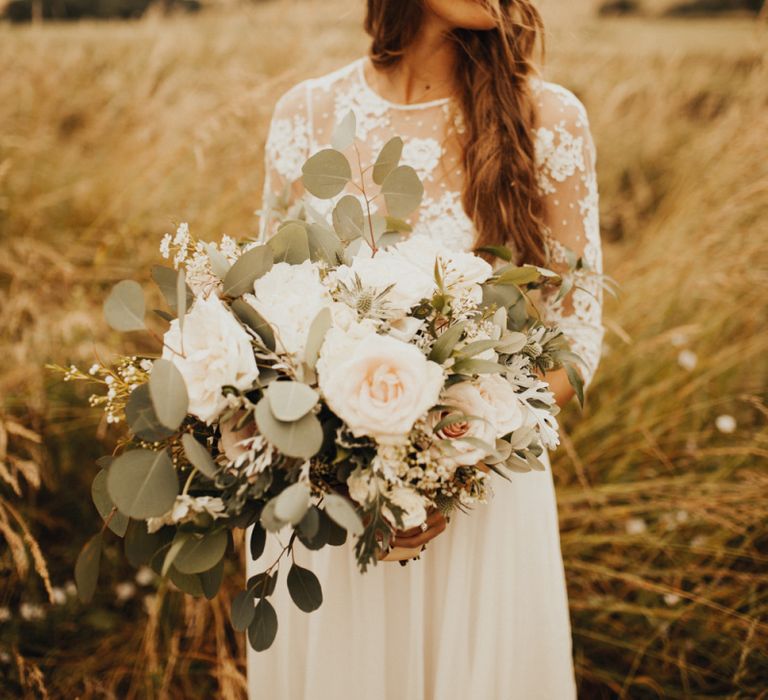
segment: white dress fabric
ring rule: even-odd
[[[249,700],[534,700],[565,700],[576,697],[568,604],[560,544],[555,494],[549,458],[544,452],[545,471],[516,474],[511,482],[494,476],[490,500],[467,513],[454,513],[446,531],[430,542],[420,558],[402,566],[396,562],[380,562],[361,575],[357,569],[352,543],[311,552],[296,540],[296,563],[313,570],[322,583],[324,600],[319,610],[306,614],[293,605],[284,582],[290,562],[283,558],[277,588],[271,600],[278,614],[278,634],[273,646],[263,653],[247,649]],[[386,141],[397,134],[406,141],[401,162],[415,167],[425,185],[423,205],[410,221],[416,233],[427,233],[449,247],[467,250],[473,246],[474,229],[461,204],[461,157],[456,135],[462,132],[462,121],[449,97],[407,106],[391,102],[378,95],[366,81],[363,57],[332,73],[297,84],[280,98],[273,115],[266,146],[265,202],[303,197],[300,185],[301,167],[308,156],[329,145],[334,125],[352,109],[355,113],[362,166],[370,164]],[[538,183],[546,202],[546,235],[554,267],[563,267],[568,249],[581,256],[593,271],[602,272],[594,146],[583,104],[566,88],[534,77],[532,85],[541,116],[535,133]],[[603,334],[601,285],[594,276],[582,275],[566,303],[545,299],[541,310],[547,319],[561,323],[574,349],[585,361],[585,383],[589,385],[599,360]],[[247,577],[265,570],[277,557],[288,536],[288,530],[268,538],[265,552],[256,562],[248,556]],[[325,214],[346,191],[331,201],[305,195],[311,206]],[[266,238],[275,230],[271,219],[263,217],[261,235]]]

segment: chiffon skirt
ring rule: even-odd
[[[571,648],[571,631],[550,462],[545,451],[546,471],[514,474],[511,483],[493,474],[493,496],[467,513],[455,512],[446,530],[429,543],[419,559],[402,566],[396,562],[380,562],[363,574],[358,573],[351,542],[310,552],[296,540],[296,563],[311,569],[319,577],[325,597],[319,610],[305,614],[292,603],[285,584],[290,559],[283,558],[276,590],[271,599],[278,615],[278,634],[272,647],[263,653],[247,648],[249,700],[567,700],[576,697]],[[266,570],[281,549],[274,535],[268,537],[265,553],[256,561],[248,557],[247,576]],[[278,536],[287,543],[287,529]]]

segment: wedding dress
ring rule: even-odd
[[[545,451],[546,471],[515,474],[511,482],[494,476],[492,497],[466,514],[455,512],[446,530],[430,542],[420,558],[402,566],[395,562],[380,562],[363,575],[358,572],[351,543],[312,552],[296,541],[296,561],[319,576],[324,598],[321,608],[307,615],[293,604],[285,587],[286,561],[272,599],[280,625],[274,645],[264,653],[247,649],[249,700],[533,700],[568,700],[576,695],[571,649],[571,632],[551,465]],[[461,205],[461,159],[452,137],[464,128],[449,97],[406,106],[385,100],[367,83],[363,57],[330,74],[299,83],[280,98],[272,118],[266,146],[265,202],[292,186],[298,197],[301,167],[308,156],[329,145],[333,128],[351,109],[355,113],[363,167],[371,162],[385,142],[396,134],[406,141],[401,162],[415,167],[425,186],[423,205],[412,222],[415,233],[425,233],[454,248],[470,249],[474,230]],[[547,204],[546,233],[556,264],[565,261],[566,247],[581,255],[593,270],[602,271],[595,169],[596,155],[583,103],[564,87],[534,77],[532,87],[542,116],[535,135],[538,183]],[[601,289],[594,277],[585,276],[568,302],[545,301],[543,313],[563,326],[575,350],[586,361],[585,380],[589,384],[599,361],[602,338]],[[247,576],[266,570],[282,548],[272,535],[260,559],[248,559]],[[328,212],[334,203],[308,197],[316,210]],[[262,225],[262,238],[272,233],[271,224]]]

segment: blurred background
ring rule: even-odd
[[[229,627],[229,592],[242,585],[242,550],[229,558],[225,591],[215,602],[197,601],[158,581],[150,569],[133,570],[123,559],[120,540],[109,539],[96,598],[88,607],[78,603],[72,580],[75,555],[101,523],[88,495],[97,457],[109,451],[115,435],[87,405],[89,386],[64,382],[43,367],[46,362],[84,367],[118,347],[154,349],[151,341],[108,331],[99,308],[110,285],[124,276],[144,281],[162,236],[184,220],[201,239],[255,235],[261,194],[263,145],[273,104],[281,92],[300,79],[329,71],[366,52],[361,0],[279,0],[245,3],[235,0],[0,0],[0,373],[0,698],[245,698],[244,638]],[[584,698],[768,698],[768,332],[768,244],[765,221],[768,216],[768,16],[761,0],[540,0],[548,28],[545,76],[572,89],[587,105],[597,146],[605,269],[622,285],[619,300],[606,300],[606,350],[583,415],[572,405],[564,415],[565,438],[554,459],[580,694]]]

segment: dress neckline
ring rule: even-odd
[[[450,102],[451,97],[438,98],[430,101],[407,104],[394,102],[387,99],[374,90],[365,77],[364,68],[366,57],[364,56],[357,60],[357,64],[355,73],[362,88],[366,92],[375,100],[393,109],[404,110],[414,110],[428,108],[446,104]]]

